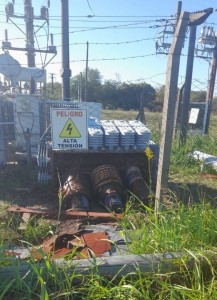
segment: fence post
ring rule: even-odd
[[[161,137],[158,170],[155,206],[156,213],[160,208],[160,203],[162,195],[162,190],[167,189],[168,181],[169,165],[173,135],[173,131],[176,105],[177,91],[179,68],[181,51],[184,43],[186,30],[188,25],[189,17],[189,12],[183,12],[180,16],[175,32],[168,56],[167,69],[165,90],[163,111],[162,120]]]

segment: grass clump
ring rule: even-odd
[[[124,228],[131,228],[125,231],[130,238],[131,242],[128,246],[130,250],[134,253],[138,254],[164,252],[178,252],[184,249],[190,249],[195,251],[215,248],[217,244],[217,210],[212,207],[210,203],[201,202],[203,203],[194,204],[187,206],[182,203],[178,203],[176,208],[162,211],[156,216],[153,210],[145,208],[147,213],[141,215],[141,211],[135,211],[134,206],[135,205],[129,204],[128,212],[125,217],[125,221]]]
[[[208,136],[196,135],[194,135],[187,139],[186,144],[181,146],[179,144],[179,139],[177,138],[174,140],[172,150],[170,170],[172,174],[176,174],[174,173],[185,175],[199,175],[197,174],[201,172],[201,162],[195,160],[192,155],[194,151],[199,151],[213,155],[217,154],[214,149],[217,149],[217,145],[216,141],[212,138]]]
[[[71,300],[90,299],[88,300],[115,299],[138,299],[159,299],[165,300],[174,299],[191,299],[196,300],[201,299],[216,299],[217,293],[215,278],[216,274],[215,269],[211,262],[205,257],[208,266],[206,274],[203,269],[204,267],[199,258],[190,253],[192,258],[190,268],[186,261],[179,262],[179,267],[177,272],[168,272],[167,274],[147,273],[141,272],[139,266],[136,267],[136,271],[125,276],[104,277],[98,274],[96,267],[90,274],[85,276],[79,275],[66,269],[57,269],[49,260],[45,259],[43,268],[32,260],[29,264],[29,270],[20,276],[18,271],[19,265],[15,267],[14,279],[9,278],[0,281],[0,299],[66,299]]]

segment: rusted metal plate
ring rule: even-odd
[[[50,246],[54,244],[58,236],[59,235],[55,235],[51,236],[51,237],[44,240],[42,244],[42,246]]]
[[[47,250],[47,247],[44,247],[44,249],[42,247],[32,247],[30,251],[30,253],[31,257],[35,260],[41,260],[48,254],[49,250]],[[48,253],[44,253],[44,250],[47,252]]]
[[[75,255],[74,258],[74,259],[78,260],[76,259],[84,259],[91,258],[89,251],[87,248],[82,248],[78,250]]]
[[[33,208],[29,208],[17,206],[13,206],[9,208],[8,211],[11,212],[23,214],[26,213],[35,214],[39,214],[44,215],[48,214],[49,211],[46,209],[42,209],[36,208],[38,209]]]
[[[67,210],[65,213],[66,216],[73,216],[78,215],[76,216],[80,217],[95,218],[100,218],[104,219],[113,220],[118,218],[119,219],[123,218],[123,214],[104,213],[102,212],[86,212],[76,211],[76,212],[71,210]]]
[[[99,212],[88,212],[80,211],[68,210],[61,213],[61,217],[64,218],[68,218],[66,217],[73,218],[97,218],[101,219],[110,220],[121,219],[123,216],[123,214],[118,214]],[[19,213],[21,214],[25,213],[36,214],[44,216],[48,218],[53,218],[58,217],[58,211],[56,210],[28,208],[16,206],[13,206],[8,209],[9,212]]]
[[[100,257],[101,256],[106,252],[111,250],[111,243],[110,245],[108,234],[105,232],[94,232],[96,233],[91,233],[83,234],[82,236],[87,247],[93,252],[96,257]]]
[[[54,260],[65,256],[66,255],[70,254],[72,251],[72,249],[64,248],[62,248],[56,251],[52,254],[52,260]]]
[[[75,236],[72,240],[69,240],[67,244],[67,248],[72,249],[73,247],[80,248],[84,248],[86,245],[82,236],[80,237]]]
[[[72,240],[68,241],[67,248],[73,249],[74,247],[75,252],[75,256],[72,258],[77,259],[84,259],[89,258],[91,257],[88,248],[86,246],[83,236],[77,237],[76,235]]]
[[[202,172],[201,177],[208,179],[212,179],[217,180],[217,174],[207,174],[203,173]]]
[[[107,252],[111,250],[111,246],[109,240],[108,234],[105,232],[90,232],[92,233],[87,233],[82,235],[79,237],[74,237],[72,240],[68,241],[68,248],[72,248],[76,247],[77,248],[76,253],[76,258],[80,257],[81,258],[85,256],[86,257],[91,257],[95,256],[98,257],[102,256],[105,252]]]

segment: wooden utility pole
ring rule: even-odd
[[[180,14],[179,22],[178,21],[173,39],[168,56],[167,69],[165,90],[162,122],[161,137],[158,170],[157,183],[156,192],[155,209],[157,212],[160,208],[160,203],[162,196],[164,190],[167,190],[168,180],[169,166],[173,133],[174,121],[176,104],[177,92],[178,79],[179,71],[180,57],[185,38],[185,34],[187,29],[189,18],[189,12],[184,12]]]

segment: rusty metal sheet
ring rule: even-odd
[[[81,248],[77,250],[75,255],[74,258],[75,259],[86,259],[91,257],[88,249],[86,248]]]
[[[123,214],[103,213],[105,212],[87,212],[77,211],[67,210],[65,213],[66,216],[74,216],[76,215],[78,217],[97,218],[100,218],[108,220],[122,219],[123,218]]]
[[[54,260],[65,256],[66,255],[71,253],[72,251],[72,249],[64,248],[62,248],[56,251],[52,254],[52,260]]]
[[[36,208],[38,209],[33,208],[29,208],[17,206],[13,206],[8,209],[9,212],[19,213],[23,214],[24,213],[41,214],[43,215],[48,213],[48,210],[46,209],[42,209]]]
[[[215,174],[210,174],[206,173],[208,174],[203,173],[202,172],[201,177],[208,179],[212,179],[217,180],[217,175]]]
[[[32,247],[30,251],[30,253],[31,257],[35,260],[41,260],[49,253],[44,253],[43,248],[41,247]],[[44,251],[45,249],[47,247],[44,247]],[[46,252],[48,252],[47,250]]]
[[[74,247],[80,248],[84,248],[86,245],[84,240],[82,236],[80,237],[75,236],[72,240],[69,240],[67,244],[67,248],[72,249]]]
[[[61,218],[67,218],[65,217],[76,218],[98,218],[108,220],[112,220],[119,219],[123,218],[123,214],[118,214],[99,212],[89,212],[70,210],[68,210],[61,213]],[[25,213],[38,214],[44,216],[48,218],[57,218],[58,216],[58,212],[57,210],[43,209],[28,208],[16,206],[13,206],[8,209],[9,212],[20,213]]]
[[[76,257],[80,257],[81,258],[94,256],[98,257],[111,250],[111,245],[108,239],[108,234],[105,232],[90,232],[92,233],[87,233],[80,236],[81,237],[76,237],[68,242],[68,248],[70,248],[77,247],[76,254],[77,252]]]
[[[56,235],[58,234],[54,235],[44,240],[41,246],[44,247],[42,246],[46,247],[53,246],[57,239],[58,235]]]
[[[68,241],[67,248],[73,249],[74,248],[76,249],[74,259],[82,259],[89,258],[91,257],[88,248],[86,246],[83,236],[77,237],[76,235],[72,240]]]
[[[111,250],[111,246],[108,235],[106,232],[95,232],[91,233],[83,234],[82,236],[84,240],[87,247],[93,252],[96,257],[99,257],[103,255],[103,253],[104,253]]]

